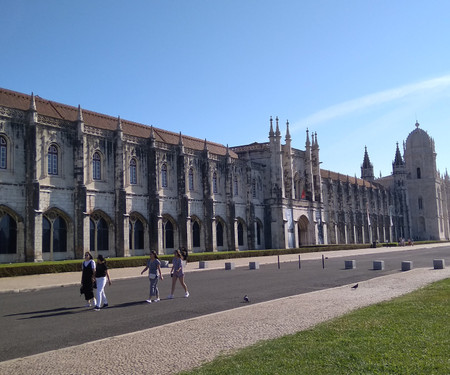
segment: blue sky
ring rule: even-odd
[[[289,120],[293,147],[304,149],[306,128],[318,133],[322,168],[358,177],[366,145],[376,174],[390,175],[397,142],[402,143],[413,129],[416,121],[435,139],[438,166],[442,174],[450,164],[450,128],[450,1],[375,1],[289,0],[277,1],[255,0],[192,0],[79,1],[59,0],[34,1],[18,0],[0,0],[2,19],[0,70],[0,87],[35,94],[48,99],[150,125],[232,146],[267,141],[270,116],[279,116],[281,131],[285,134],[285,122]]]

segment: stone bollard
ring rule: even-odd
[[[345,260],[345,269],[355,269],[356,267],[356,261],[354,260]]]
[[[259,269],[259,262],[249,262],[249,269]]]
[[[206,261],[199,261],[199,268],[202,269],[208,268],[208,262]]]
[[[402,261],[401,266],[401,270],[404,271],[408,271],[412,269],[413,267],[413,262],[411,261]]]
[[[434,269],[444,269],[445,267],[445,260],[443,259],[434,259],[433,261],[433,265]]]
[[[225,270],[234,270],[235,268],[235,263],[231,262],[226,262],[225,265]]]
[[[384,261],[382,260],[377,260],[373,261],[373,270],[384,270]]]

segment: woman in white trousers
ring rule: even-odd
[[[111,284],[110,275],[104,258],[102,255],[98,255],[97,265],[96,267],[95,274],[97,287],[96,294],[96,301],[97,303],[94,309],[95,311],[99,311],[101,307],[108,307],[108,303],[104,289],[106,284],[107,279],[110,286]],[[101,305],[103,301],[103,306]]]

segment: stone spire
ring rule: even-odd
[[[367,150],[367,146],[365,146],[365,150],[363,163],[361,167],[361,178],[365,180],[372,181],[374,180],[374,175],[372,162],[371,164]]]
[[[80,105],[78,105],[78,109],[77,120],[78,122],[82,122],[84,121],[83,118],[82,110]]]
[[[121,132],[123,131],[122,124],[120,116],[118,116],[117,126],[117,130]]]
[[[395,158],[393,162],[393,167],[396,166],[403,166],[405,164],[401,155],[398,142],[397,141],[396,148]]]
[[[151,128],[149,140],[150,147],[155,147],[155,134],[153,126],[151,126]]]
[[[185,150],[184,147],[183,139],[181,131],[180,130],[179,136],[179,140],[178,144],[179,150],[180,155],[184,155]]]
[[[291,138],[289,130],[289,122],[287,119],[286,126],[286,138],[285,136],[286,141],[291,140]]]
[[[78,105],[77,122],[77,126],[78,136],[81,137],[83,132],[84,132],[84,122],[83,117],[82,110],[80,105]]]
[[[30,105],[29,110],[35,112],[37,111],[35,100],[35,97],[33,92],[32,91],[30,101]]]
[[[36,124],[38,120],[38,115],[36,105],[35,98],[33,93],[31,93],[29,109],[28,110],[28,115],[29,123],[32,124]]]
[[[274,136],[273,125],[273,120],[271,115],[270,117],[270,125],[269,138],[273,137]]]
[[[276,127],[275,136],[280,137],[281,137],[281,133],[279,129],[279,124],[278,122],[279,120],[277,115],[276,120]]]
[[[365,150],[363,163],[362,167],[365,168],[369,168],[373,167],[373,166],[370,161],[367,149],[367,146],[365,146]]]

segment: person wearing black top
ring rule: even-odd
[[[96,266],[92,256],[89,252],[85,252],[85,259],[82,264],[82,273],[81,286],[80,290],[81,294],[84,294],[86,302],[86,307],[91,307],[91,302],[96,306],[96,301],[94,297],[93,286],[95,278],[95,270]]]
[[[97,287],[96,296],[97,303],[94,309],[95,311],[99,311],[102,306],[103,301],[103,308],[108,307],[108,302],[104,290],[106,283],[107,278],[109,285],[111,285],[110,275],[104,257],[100,254],[98,257],[95,273]]]

